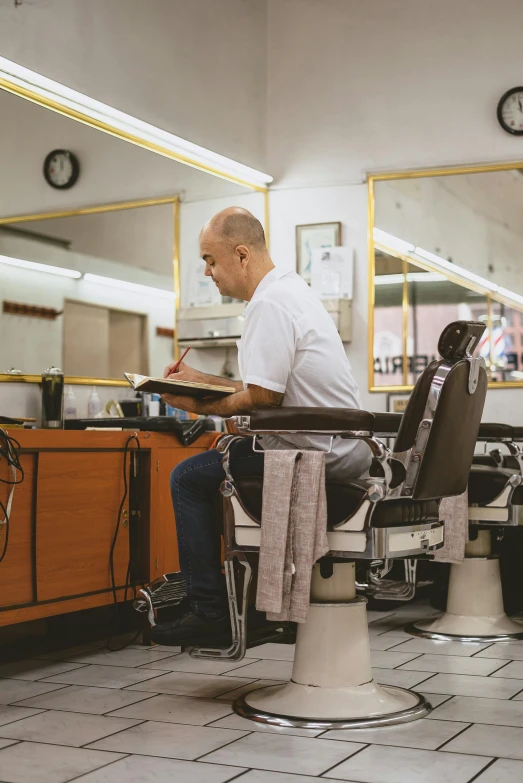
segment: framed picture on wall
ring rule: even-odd
[[[324,223],[300,225],[296,226],[296,270],[310,285],[311,279],[311,275],[312,253],[314,249],[341,246],[341,222],[333,222],[331,223]]]
[[[387,412],[395,413],[399,413],[403,414],[405,411],[411,394],[399,393],[387,393]]]

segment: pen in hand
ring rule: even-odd
[[[172,369],[171,375],[177,372],[183,360],[189,351],[190,350],[190,346],[186,348],[186,349],[180,358],[177,362]]]

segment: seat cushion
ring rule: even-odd
[[[417,501],[406,498],[378,503],[372,519],[372,526],[379,527],[410,525],[416,523],[438,520],[438,504],[435,500],[427,501]],[[354,514],[361,502],[368,486],[365,481],[352,481],[348,483],[326,482],[328,521],[328,529],[332,529]],[[241,500],[247,511],[257,521],[261,523],[263,486],[263,478],[258,476],[238,478],[234,481]]]
[[[340,523],[355,512],[366,490],[364,483],[355,482],[349,484],[327,483],[328,528],[331,529],[336,525]],[[255,477],[244,477],[235,479],[235,484],[242,502],[248,512],[257,522],[261,523],[263,486],[263,477]]]
[[[505,468],[491,467],[483,465],[474,464],[469,475],[468,488],[468,496],[469,504],[486,505],[490,503],[502,492],[511,476],[517,473],[518,471]],[[520,485],[515,491],[512,500],[513,504],[523,504],[523,486]]]
[[[515,456],[505,453],[501,454],[502,464],[500,465],[490,453],[475,455],[473,461],[473,465],[481,465],[488,466],[492,468],[498,468],[509,469],[514,472],[520,472],[518,460]]]

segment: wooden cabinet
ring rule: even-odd
[[[38,601],[55,600],[59,598],[107,590],[110,586],[109,554],[124,488],[121,452],[66,452],[55,451],[40,454],[38,460],[38,489],[36,503],[36,589]],[[129,539],[125,528],[121,528],[114,554],[116,586],[125,586],[129,549]],[[128,519],[129,507],[124,507],[122,523]]]
[[[0,566],[0,626],[106,604],[113,600],[109,556],[124,491],[124,449],[129,432],[10,430],[21,443],[25,479],[15,490],[7,554]],[[128,566],[131,558],[135,577],[147,583],[163,573],[179,569],[175,524],[170,495],[170,474],[174,466],[188,457],[206,450],[214,440],[215,433],[204,434],[192,447],[183,448],[174,435],[141,432],[137,434],[140,445],[140,456],[128,459],[128,494],[122,508],[119,533],[114,552],[114,570],[119,600],[123,598]],[[7,478],[7,467],[3,459],[0,463],[0,478]],[[0,499],[5,501],[8,493],[6,485],[0,484]],[[3,543],[3,534],[0,528],[0,549]],[[130,446],[136,454],[136,441]]]
[[[34,506],[37,457],[33,454],[24,454],[20,460],[25,474],[23,483],[16,487],[10,521],[8,545],[5,557],[0,564],[0,607],[30,603],[36,600],[34,561]],[[5,460],[0,458],[0,478],[4,480],[12,480],[12,474]],[[6,506],[10,488],[6,483],[0,483],[0,500]],[[0,526],[0,553],[3,549],[6,531],[4,526]],[[0,612],[0,624],[2,624],[2,617]]]

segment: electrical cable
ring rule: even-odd
[[[13,437],[8,435],[4,430],[0,428],[0,457],[5,458],[12,472],[12,479],[6,479],[0,478],[0,482],[11,486],[11,488],[6,505],[0,500],[0,509],[3,515],[3,519],[0,519],[0,531],[5,525],[5,533],[3,546],[0,555],[0,564],[3,560],[7,552],[10,528],[10,516],[15,487],[23,482],[25,475],[20,460],[21,447],[19,442]],[[18,473],[20,473],[20,477],[18,480]]]
[[[121,623],[114,566],[114,554],[116,545],[118,538],[123,510],[129,491],[128,472],[128,458],[131,452],[130,443],[134,440],[136,443],[136,470],[137,474],[141,450],[141,445],[137,434],[132,434],[127,440],[124,447],[123,471],[124,491],[118,512],[116,526],[110,550],[109,561],[112,592],[116,618],[115,629],[115,633],[110,636],[106,643],[106,647],[109,651],[114,652],[120,651],[135,642],[141,633],[141,629],[136,633],[132,639],[121,646],[117,647],[111,647],[111,640],[120,634]],[[136,597],[136,585],[132,576],[132,560],[130,551],[125,580],[123,605],[126,605],[129,586],[133,591],[133,596]]]

